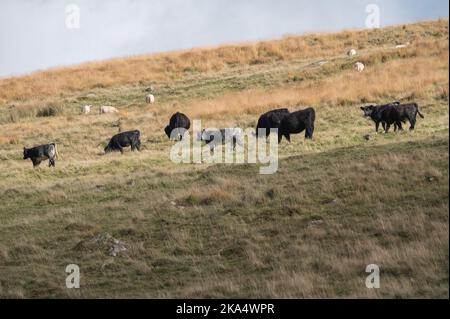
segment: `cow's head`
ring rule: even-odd
[[[24,147],[23,150],[23,156],[24,154],[23,158],[24,160],[29,158],[28,149]]]
[[[370,117],[372,115],[375,108],[375,106],[373,105],[368,105],[370,106],[365,106],[361,107],[361,109],[364,113],[365,118],[366,117]]]
[[[108,144],[104,149],[104,153],[107,154],[113,151],[114,151],[114,150],[109,143]]]
[[[171,135],[171,131],[172,131],[170,126],[166,126],[164,130],[165,132],[165,133],[170,140]]]

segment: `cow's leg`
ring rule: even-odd
[[[379,129],[379,126],[380,122],[375,122],[376,129],[376,133],[378,133]],[[382,125],[383,123],[383,128],[385,131],[385,124],[383,121]]]
[[[41,160],[39,159],[32,159],[33,167],[35,168],[39,167],[39,166],[41,162]]]
[[[118,141],[114,143],[116,144],[115,145],[114,149],[119,150],[122,155],[124,153],[124,149],[123,148]]]
[[[279,132],[278,135],[278,142],[280,145],[282,140],[283,134]]]
[[[413,131],[415,128],[416,122],[416,118],[412,118],[411,120],[410,118],[410,125],[411,123],[410,130],[411,131]]]
[[[133,141],[131,145],[131,149],[133,152],[141,150],[140,149],[140,144],[139,140],[135,140],[137,141]]]
[[[284,134],[284,137],[289,141],[287,142],[291,143],[290,134]]]
[[[386,123],[384,122],[382,122],[382,127],[385,132],[386,129]],[[378,133],[378,128],[377,131]]]
[[[387,134],[389,132],[391,124],[387,123],[386,124],[385,133]]]
[[[312,139],[313,135],[313,128],[311,127],[307,127],[306,129],[305,138],[308,139]]]

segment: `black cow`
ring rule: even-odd
[[[112,137],[110,141],[104,150],[105,154],[111,152],[116,151],[120,151],[123,155],[123,148],[131,146],[131,151],[140,151],[141,142],[140,139],[140,130],[135,130],[133,131],[123,132],[116,135]]]
[[[25,160],[29,158],[32,162],[34,168],[38,167],[42,161],[49,159],[49,167],[55,167],[56,161],[57,156],[58,156],[56,144],[52,142],[51,144],[47,144],[28,149],[24,147],[23,151],[24,155],[23,159]]]
[[[189,119],[185,114],[177,112],[171,117],[170,122],[168,126],[166,126],[164,130],[169,139],[173,139],[182,140],[183,137],[186,131],[190,129],[190,127],[191,123]]]
[[[373,107],[373,111],[371,112],[377,112],[382,109],[389,105],[396,106],[400,105],[400,102],[396,101],[391,103],[380,105],[372,105]],[[384,131],[386,128],[386,122],[382,122],[384,121],[380,122],[382,125]],[[394,122],[394,130],[397,131],[397,126]],[[364,112],[365,107],[361,107],[361,108]],[[378,130],[377,131],[378,133]]]
[[[393,124],[401,130],[402,130],[402,123],[400,114],[398,110],[397,111],[398,104],[388,104],[386,105],[378,106],[372,105],[361,107],[361,111],[362,109],[365,117],[369,117],[375,122],[375,126],[376,132],[378,132],[380,123],[381,123],[386,133],[388,133],[391,125]]]
[[[410,124],[410,129],[411,131],[415,129],[415,127],[417,119],[417,115],[418,115],[423,119],[424,117],[420,111],[419,112],[419,107],[417,103],[411,103],[409,104],[402,104],[396,105],[396,108],[399,114],[401,122],[405,123],[407,119],[408,120]]]
[[[312,139],[313,137],[315,121],[315,112],[314,108],[309,108],[304,110],[299,111],[286,115],[281,122],[279,129],[278,136],[278,140],[280,144],[283,136],[290,142],[290,134],[299,134],[305,131],[305,139]]]
[[[259,134],[259,129],[265,129],[266,131],[266,138],[268,138],[271,132],[271,129],[279,129],[281,122],[285,116],[289,114],[290,113],[288,109],[284,108],[283,109],[279,109],[270,111],[262,115],[261,116],[258,121],[256,129],[256,135],[258,138]]]

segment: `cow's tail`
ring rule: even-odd
[[[423,114],[419,111],[419,107],[416,103],[415,105],[416,105],[417,112],[419,116],[423,119],[425,118]]]
[[[56,158],[58,158],[59,160],[60,157],[58,152],[56,143],[54,143],[50,144],[54,146]]]

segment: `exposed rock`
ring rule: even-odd
[[[109,254],[114,257],[116,257],[118,254],[119,253],[126,250],[126,248],[123,243],[116,239],[113,239],[112,243],[109,249]]]
[[[324,221],[320,219],[321,220],[314,220],[310,222],[309,221],[308,227],[315,227],[323,224],[324,222]]]
[[[101,233],[94,236],[89,239],[80,241],[74,248],[74,250],[81,251],[92,251],[98,249],[102,249],[110,255],[115,257],[121,252],[126,250],[124,243],[107,233]]]

